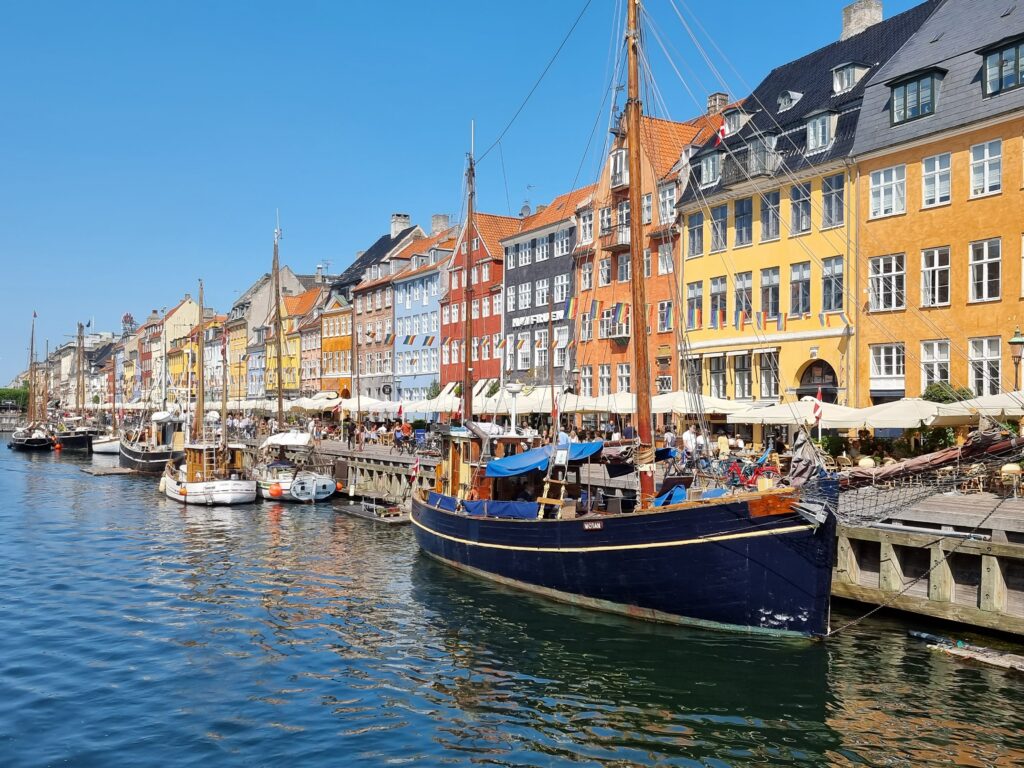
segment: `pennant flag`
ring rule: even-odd
[[[409,478],[411,484],[418,478],[420,471],[420,459],[418,455],[412,467],[411,472]]]
[[[740,318],[741,312],[738,307],[734,312],[734,328],[740,328]]]
[[[432,346],[436,337],[432,335],[424,337],[423,346]]]
[[[507,337],[502,337],[499,341],[495,348],[497,350],[503,350],[507,345]]]
[[[591,310],[590,314],[592,318],[596,317],[598,314],[600,306],[600,302],[596,300],[592,300],[591,305]]]
[[[576,340],[577,339],[573,338],[567,342],[567,348],[572,348],[576,346]]]
[[[567,299],[565,306],[565,316],[574,319],[577,307],[577,301],[576,297],[571,297]]]
[[[829,327],[830,323],[829,316],[824,312],[818,313],[819,323],[822,327]]]
[[[521,350],[525,345],[526,343],[526,339],[524,338],[520,338],[517,342],[517,350]]]
[[[739,329],[744,331],[749,318],[745,310],[739,313],[740,317],[739,318],[740,322]]]
[[[755,315],[755,323],[757,329],[763,329],[765,321],[765,312],[760,312]]]
[[[820,425],[822,417],[822,393],[820,385],[817,391],[812,410],[816,425]]]
[[[392,333],[384,335],[383,342],[384,345],[392,345],[394,342],[396,336]]]
[[[403,406],[404,405],[400,402],[397,412],[397,417],[401,420],[403,416],[404,411]]]
[[[779,311],[776,316],[777,326],[777,330],[783,331],[786,330],[786,319],[785,314]]]

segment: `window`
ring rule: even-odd
[[[459,303],[455,303],[451,305],[451,321],[455,324],[459,323],[459,318],[460,310],[459,312],[460,305]]]
[[[598,285],[601,287],[606,286],[611,284],[611,259],[606,257],[600,260],[599,265]]]
[[[891,119],[893,124],[898,124],[929,115],[934,112],[934,98],[936,79],[934,74],[930,73],[923,76],[892,86],[891,93]]]
[[[845,178],[843,174],[838,174],[833,176],[827,177],[823,180],[823,216],[822,227],[826,228],[842,226],[844,222],[844,195],[845,187],[844,182]]]
[[[971,197],[993,194],[1001,190],[1001,139],[992,141],[977,145],[971,147]]]
[[[747,272],[737,273],[734,278],[734,295],[736,311],[745,313],[747,317],[752,316],[752,272]]]
[[[645,279],[651,277],[651,253],[649,248],[645,248],[643,254],[643,273]]]
[[[546,278],[535,281],[535,306],[539,308],[543,308],[547,306],[549,297],[549,280]]]
[[[833,94],[839,94],[851,89],[856,85],[857,79],[857,69],[856,65],[851,64],[833,69]]]
[[[790,315],[794,316],[810,314],[810,262],[802,262],[791,265],[790,283],[791,287],[791,304]]]
[[[951,156],[949,152],[926,158],[922,162],[922,184],[923,206],[927,207],[949,203],[951,198]]]
[[[572,248],[572,228],[566,228],[556,232],[554,240],[554,256],[558,257],[566,255],[570,253]]]
[[[516,345],[518,351],[517,358],[517,367],[520,371],[529,369],[532,358],[532,351],[530,347],[531,336],[529,332],[526,333],[519,333]]]
[[[581,395],[588,397],[593,397],[593,367],[589,365],[585,366],[582,366],[580,370],[580,385]]]
[[[657,392],[661,394],[667,393],[673,390],[672,375],[659,375],[656,380]]]
[[[761,269],[761,310],[767,318],[777,318],[780,310],[780,271],[778,267]]]
[[[564,304],[568,298],[569,288],[569,274],[561,274],[554,277],[554,295],[553,299],[556,304]]]
[[[511,371],[514,367],[516,348],[516,340],[514,335],[506,335],[505,340],[505,369]]]
[[[653,220],[653,212],[652,193],[645,193],[642,198],[642,224],[651,224]]]
[[[778,111],[781,113],[790,109],[802,98],[802,94],[800,93],[789,91],[783,91],[777,98]]]
[[[605,207],[600,209],[599,215],[600,217],[600,233],[603,235],[609,233],[612,227],[612,222],[611,207]]]
[[[509,246],[504,248],[505,256],[505,263],[506,269],[511,270],[515,268],[516,264],[516,250],[514,246]]]
[[[997,394],[1001,388],[1001,365],[1000,342],[999,337],[987,337],[969,339],[969,360],[971,387],[975,395]]]
[[[734,395],[736,399],[750,399],[752,395],[751,366],[751,358],[750,354],[742,354],[732,357],[734,376]]]
[[[580,315],[580,339],[583,341],[590,341],[593,337],[593,329],[592,325],[593,321],[593,316],[588,312]]]
[[[593,288],[593,262],[589,260],[582,263],[581,268],[581,287],[580,285],[581,290],[588,290]]]
[[[630,253],[625,253],[619,254],[616,256],[617,274],[617,282],[628,282],[631,278],[631,274]]]
[[[528,309],[531,307],[532,297],[532,287],[531,283],[527,282],[519,285],[518,288],[518,302],[520,310]]]
[[[970,301],[975,302],[997,300],[1000,296],[1001,266],[1001,242],[999,238],[971,243],[970,248]]]
[[[480,340],[478,337],[474,337],[471,342],[471,360],[476,361],[480,359],[479,355],[480,353]]]
[[[710,393],[712,397],[722,398],[726,398],[726,379],[725,356],[720,355],[709,358],[709,373]]]
[[[594,217],[593,210],[586,210],[579,215],[579,234],[581,243],[591,243],[593,240],[593,229]]]
[[[612,187],[624,185],[629,183],[627,150],[623,149],[618,149],[611,152],[610,174]]]
[[[515,310],[516,306],[515,307],[516,292],[513,286],[510,286],[506,293],[506,311],[511,312]]]
[[[535,261],[539,263],[548,259],[550,254],[550,242],[549,238],[545,236],[538,239],[536,241]]]
[[[554,358],[553,363],[555,367],[565,367],[566,361],[569,329],[565,326],[555,329],[555,339]]]
[[[742,121],[742,113],[738,110],[731,110],[724,115],[726,131],[727,135],[731,136],[736,134],[741,127]]]
[[[626,363],[617,363],[617,392],[631,392],[631,379],[630,364]]]
[[[451,289],[458,289],[460,281],[460,272],[457,270],[453,270],[451,273]]]
[[[759,353],[760,379],[760,398],[765,399],[778,399],[779,395],[779,378],[778,355],[776,351]]]
[[[614,324],[614,309],[607,309],[602,311],[599,323],[599,338],[610,338],[612,335]]]
[[[702,367],[700,357],[691,357],[685,361],[685,372],[687,383],[687,390],[694,392],[702,392],[703,387],[702,382]]]
[[[692,282],[687,285],[687,329],[694,329],[700,327],[702,323],[702,311],[703,305],[702,282]]]
[[[794,185],[791,189],[791,217],[790,236],[810,231],[811,223],[810,183]]]
[[[950,262],[949,258],[950,252],[948,247],[922,250],[922,266],[921,305],[926,307],[949,305]]]
[[[481,279],[482,283],[486,283],[490,281],[490,262],[486,262],[480,265]],[[426,296],[426,292],[424,292],[424,297]]]
[[[832,114],[829,113],[816,116],[809,119],[806,126],[806,133],[807,151],[812,152],[819,151],[827,148],[831,143]]]
[[[1013,44],[987,54],[985,58],[985,94],[990,95],[1024,85],[1024,43],[1018,41]]]
[[[905,374],[905,351],[903,343],[887,344],[870,345],[870,375],[874,378],[902,378]]]
[[[734,204],[734,214],[735,246],[749,245],[752,241],[752,198],[738,199]]]
[[[727,314],[727,281],[725,276],[711,278],[709,295],[710,301],[710,315],[712,327],[718,327],[725,324],[725,318]]]
[[[905,166],[901,165],[872,172],[870,176],[870,217],[874,218],[905,213]]]
[[[676,187],[674,183],[660,185],[658,190],[659,202],[659,221],[663,224],[669,223],[675,219]]]
[[[921,343],[921,360],[922,370],[921,381],[923,390],[933,383],[949,383],[949,363],[950,345],[948,340],[941,340],[937,341],[926,341]]]
[[[824,259],[822,263],[823,267],[822,280],[822,312],[835,312],[843,310],[844,291],[843,258],[839,256]]]
[[[728,209],[728,205],[722,205],[711,209],[711,216],[712,220],[711,231],[711,252],[721,251],[727,249],[727,229]]]
[[[618,203],[616,212],[617,216],[617,225],[618,225],[616,242],[621,244],[630,242],[630,236],[631,232],[630,228],[631,220],[631,214],[629,200],[623,200]]]
[[[548,331],[544,329],[535,332],[535,353],[534,360],[535,368],[546,373],[546,369],[548,364],[550,348],[550,341]]]
[[[600,364],[598,368],[598,396],[606,396],[611,394],[611,364]]]
[[[780,195],[779,191],[764,193],[761,199],[760,217],[761,221],[761,241],[765,242],[779,239],[780,233]]]
[[[869,308],[873,311],[903,309],[905,305],[905,267],[903,254],[894,254],[869,259]]]
[[[720,178],[720,158],[719,153],[715,152],[701,158],[700,162],[701,180],[701,186],[708,186],[717,183]]]
[[[660,243],[658,249],[658,274],[661,275],[671,274],[674,270],[674,263],[671,243]]]
[[[471,303],[471,311],[472,319],[479,319],[480,314],[479,307],[479,300],[473,299]],[[418,328],[419,321],[418,315],[416,318],[416,324]]]
[[[696,257],[703,254],[704,246],[703,229],[704,221],[704,217],[703,213],[695,213],[687,216],[687,225],[688,257]]]
[[[658,303],[658,332],[667,332],[672,330],[673,326],[672,305],[672,301],[662,301]]]

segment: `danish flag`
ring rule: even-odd
[[[821,387],[819,386],[812,409],[812,413],[814,417],[816,425],[819,425],[822,418],[822,394]]]
[[[717,134],[716,139],[714,146],[717,147],[723,142],[727,135],[727,126],[724,120],[719,129]]]

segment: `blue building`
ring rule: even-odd
[[[414,244],[407,267],[393,279],[395,298],[395,332],[394,347],[396,399],[409,401],[427,399],[432,385],[440,383],[439,353],[440,347],[440,305],[441,279],[454,247],[452,232],[446,229]]]

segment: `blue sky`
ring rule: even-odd
[[[391,212],[407,212],[426,228],[433,212],[459,212],[470,120],[475,118],[478,154],[492,143],[529,90],[584,5],[584,0],[520,0],[514,3],[455,0],[376,3],[220,1],[74,3],[69,1],[5,4],[0,107],[0,256],[6,289],[0,308],[0,386],[25,367],[31,312],[39,312],[37,338],[59,344],[77,322],[94,317],[100,329],[114,329],[125,310],[143,318],[151,309],[171,306],[203,277],[209,302],[221,311],[269,266],[274,210],[282,211],[282,262],[307,273],[327,259],[336,272],[387,229]],[[609,48],[619,0],[593,0],[559,57],[497,150],[482,160],[478,170],[479,209],[505,214],[595,179],[608,116],[599,121],[589,155],[584,156],[609,79]],[[687,22],[698,20],[728,59],[709,51],[733,94],[744,95],[770,68],[837,39],[844,0],[734,0],[727,4],[674,0]],[[646,9],[700,104],[689,95],[648,35],[651,66],[669,117],[685,120],[702,110],[705,94],[720,86],[691,44],[670,0],[647,0]],[[909,0],[885,0],[887,17],[915,4]]]

